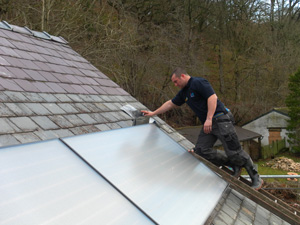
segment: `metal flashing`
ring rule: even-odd
[[[19,33],[30,35],[32,35],[32,32],[27,29],[26,27],[22,27],[14,25],[9,25],[11,26],[13,31]]]
[[[7,29],[8,30],[12,30],[11,26],[5,21],[1,21],[3,22],[0,22],[0,28]]]

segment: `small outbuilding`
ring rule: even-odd
[[[275,108],[271,110],[248,122],[242,126],[242,128],[261,134],[262,136],[261,142],[262,146],[264,146],[272,144],[272,142],[277,141],[286,140],[285,142],[286,146],[288,146],[287,139],[287,128],[288,120],[290,119],[288,115],[288,109],[286,108]]]

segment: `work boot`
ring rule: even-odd
[[[242,167],[236,165],[232,165],[234,166],[231,166],[233,170],[233,172],[232,176],[237,178],[241,175],[242,169]]]
[[[253,163],[251,159],[252,158],[249,158],[246,163],[245,166],[245,168],[249,175],[251,179],[252,183],[251,187],[256,190],[258,190],[262,187],[263,183],[263,180],[260,178],[258,173],[256,169],[254,168]]]

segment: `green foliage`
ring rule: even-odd
[[[290,92],[286,100],[286,104],[289,109],[289,115],[290,119],[288,122],[288,128],[289,134],[288,132],[289,142],[292,147],[292,151],[296,152],[300,152],[300,68],[295,74],[290,76],[289,81],[289,88]]]

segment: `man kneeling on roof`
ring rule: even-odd
[[[234,119],[232,114],[218,98],[211,85],[206,79],[198,77],[190,77],[185,70],[177,67],[171,75],[171,79],[175,86],[181,89],[173,99],[166,102],[153,112],[142,110],[145,116],[153,116],[164,113],[169,110],[187,103],[192,110],[196,113],[203,125],[203,127],[200,132],[196,145],[190,152],[194,152],[218,166],[229,166],[233,168],[233,176],[237,177],[240,175],[242,167],[244,167],[248,173],[252,181],[251,187],[257,190],[261,188],[263,182],[254,166],[250,157],[242,148],[239,142],[234,126]],[[219,138],[224,147],[225,151],[216,150],[212,147]]]

